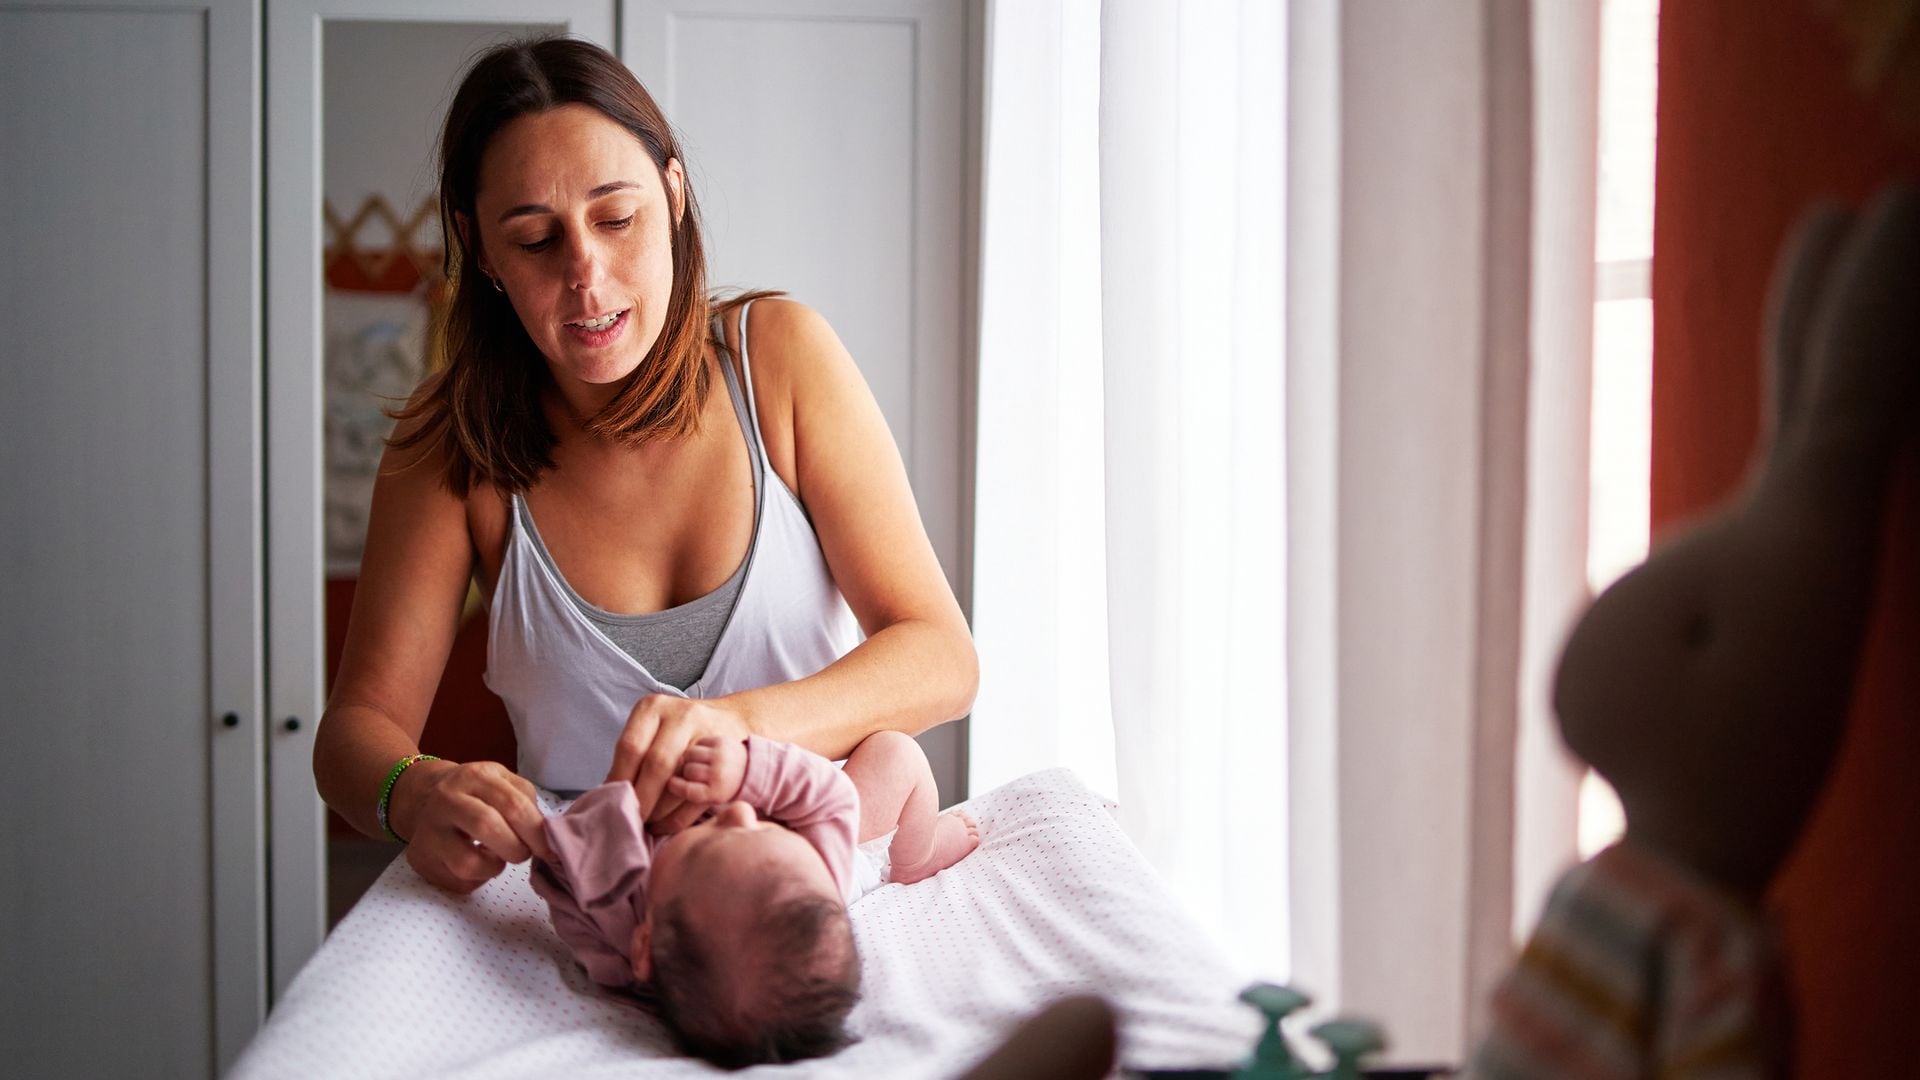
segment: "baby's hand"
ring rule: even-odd
[[[676,774],[668,780],[667,791],[691,804],[712,805],[728,802],[736,798],[742,787],[747,758],[747,747],[743,740],[710,735],[697,740],[686,748]]]

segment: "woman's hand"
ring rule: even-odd
[[[616,745],[614,759],[607,780],[632,782],[646,821],[661,833],[675,832],[696,820],[705,808],[667,792],[667,782],[679,769],[685,750],[697,740],[709,735],[742,743],[752,732],[744,715],[725,698],[691,699],[667,695],[650,695],[637,702]]]
[[[538,805],[533,784],[501,764],[488,761],[459,764],[425,760],[408,768],[397,783],[390,802],[393,830],[408,840],[407,861],[427,881],[456,893],[469,893],[501,872],[507,862],[519,863],[533,856],[550,859],[552,853],[545,836],[545,817]]]

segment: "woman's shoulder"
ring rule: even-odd
[[[746,337],[744,367],[750,370],[751,382],[761,413],[790,414],[795,398],[804,396],[846,351],[825,316],[808,304],[773,291],[746,294],[716,305],[727,352],[732,356],[736,373],[742,372],[740,334],[744,325]]]
[[[746,349],[757,393],[788,403],[824,379],[833,378],[839,365],[852,363],[842,342],[825,316],[810,305],[780,294],[756,298],[746,312]],[[738,325],[728,326],[729,347],[735,347]]]
[[[462,469],[457,450],[444,435],[446,419],[423,407],[432,382],[430,377],[411,396],[405,406],[395,411],[396,422],[381,460],[380,475],[396,498],[412,512],[430,512],[429,507],[460,508],[473,527],[488,522],[504,524],[506,495],[473,468]],[[456,475],[465,481],[457,485]]]
[[[813,415],[837,396],[834,389],[849,377],[859,377],[848,354],[825,316],[808,304],[779,294],[756,296],[745,311],[747,364],[756,401],[763,443],[776,472],[792,491],[800,492],[795,434],[800,414]],[[729,349],[738,357],[739,312],[722,320]]]
[[[747,334],[747,350],[751,362],[757,371],[762,365],[779,366],[801,361],[826,338],[831,338],[834,333],[824,316],[812,307],[781,292],[759,291],[726,301],[716,306],[729,350],[738,351],[738,337],[744,318]]]
[[[762,333],[766,333],[779,337],[816,332],[822,328],[830,329],[824,316],[813,307],[784,293],[771,293],[752,299],[749,315],[750,333],[756,342]]]

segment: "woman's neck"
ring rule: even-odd
[[[590,438],[587,431],[588,421],[599,413],[617,394],[620,388],[618,384],[592,384],[568,380],[550,379],[545,404],[550,424],[557,434],[573,438]]]
[[[589,423],[621,390],[623,383],[595,384],[557,377],[550,370],[542,394],[543,409],[558,444],[556,452],[625,458],[639,449],[629,442],[597,435],[589,430]],[[720,411],[731,412],[731,399],[724,390],[704,403],[706,412],[715,416]],[[718,368],[719,358],[710,347],[703,358],[713,383],[718,384],[723,377]],[[674,439],[665,442],[678,443],[685,440]],[[703,416],[698,428],[708,417]]]

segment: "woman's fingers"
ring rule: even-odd
[[[729,740],[744,740],[748,733],[744,720],[735,711],[712,700],[694,700],[668,695],[650,695],[637,703],[616,748],[615,766],[608,779],[631,781],[647,822],[656,823],[681,811],[684,800],[668,792],[667,781],[689,763],[717,766]]]
[[[436,854],[451,875],[464,886],[461,891],[470,891],[500,873],[505,868],[505,861],[482,844],[476,845],[473,839],[456,830],[449,830],[439,835]]]
[[[458,786],[471,803],[457,806],[456,823],[470,840],[477,840],[494,855],[509,862],[519,863],[534,854],[547,859],[552,853],[546,839],[545,816],[540,809],[532,783],[498,763],[484,762],[469,766],[469,776],[460,777]]]
[[[670,778],[657,818],[650,823],[655,831],[663,834],[676,832],[690,824],[699,817],[712,802],[711,791],[707,784],[677,776]]]
[[[546,818],[539,805],[537,791],[531,783],[501,763],[486,761],[457,764],[433,774],[431,787],[422,796],[412,824],[406,856],[410,865],[424,878],[439,887],[466,894],[499,874],[508,862],[521,862],[533,856],[550,858],[552,853],[546,834]]]
[[[498,810],[475,799],[478,808],[471,813],[472,825],[462,830],[471,842],[496,858],[512,863],[523,862],[533,854],[532,847],[526,843]]]
[[[661,796],[646,819],[648,823],[657,826],[670,816],[680,811],[688,800],[663,789]]]
[[[462,894],[470,893],[502,871],[505,863],[471,841],[457,830],[447,827],[435,827],[409,845],[405,853],[409,863],[424,879],[439,887]]]
[[[505,862],[482,847],[469,846],[468,852],[459,857],[459,872],[463,880],[471,883],[467,891],[476,888],[497,876],[505,869]]]
[[[543,859],[550,859],[554,856],[546,833],[546,816],[540,808],[536,792],[532,784],[524,778],[510,772],[509,777],[509,795],[504,806],[496,806],[505,824],[524,847],[533,855]]]
[[[663,833],[674,833],[689,827],[703,815],[714,801],[712,789],[701,784],[701,794],[697,797],[690,796],[678,807],[664,814],[662,820],[655,825],[656,830]]]
[[[604,782],[625,781],[632,782],[637,780],[644,757],[652,745],[659,728],[660,718],[654,706],[655,695],[640,699],[631,712],[625,728],[616,743],[613,762]]]
[[[680,725],[668,725],[655,733],[651,746],[643,756],[634,784],[641,808],[648,820],[653,820],[655,807],[664,792],[667,780],[676,772],[688,740],[688,732]]]

